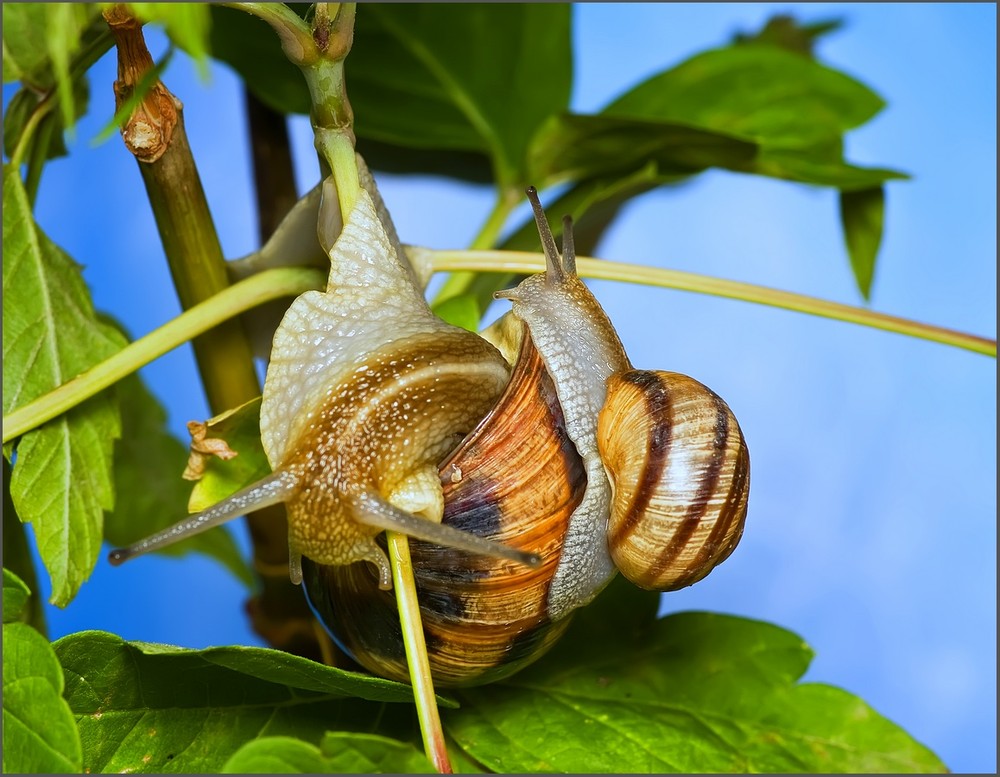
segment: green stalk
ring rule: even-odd
[[[424,748],[429,759],[440,773],[449,774],[453,772],[448,755],[435,696],[420,613],[407,537],[395,532],[386,532],[397,602],[411,683],[413,689]]]
[[[178,346],[230,319],[265,302],[300,294],[307,290],[324,287],[326,277],[320,270],[301,268],[278,268],[262,272],[225,289],[210,299],[196,305],[149,334],[133,342],[114,355],[73,379],[29,403],[12,411],[3,418],[3,443],[18,437],[79,404]]]
[[[996,358],[996,340],[826,300],[741,282],[719,279],[688,272],[601,260],[589,257],[577,257],[577,268],[581,277],[620,281],[693,292],[755,303],[860,325],[952,346]],[[434,271],[468,271],[524,274],[544,271],[544,260],[541,254],[520,251],[458,250],[419,249],[429,262]]]
[[[508,189],[499,194],[492,210],[470,246],[470,250],[486,250],[494,248],[498,243],[501,232],[510,214],[520,199],[520,191]],[[476,273],[471,271],[457,271],[451,273],[442,285],[434,300],[435,306],[449,299],[458,296],[466,292],[476,278]]]

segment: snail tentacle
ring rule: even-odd
[[[536,554],[523,552],[502,544],[411,514],[394,506],[376,494],[366,493],[353,499],[353,514],[359,522],[382,529],[401,533],[417,539],[473,553],[506,559],[531,568],[537,568],[542,562]]]
[[[296,476],[284,470],[278,470],[201,512],[140,541],[126,548],[112,550],[108,557],[110,563],[116,566],[134,557],[168,546],[250,512],[286,501],[298,491],[299,482]]]

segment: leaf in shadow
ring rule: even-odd
[[[572,75],[569,6],[558,4],[468,4],[457,6],[429,4],[372,4],[359,7],[353,48],[345,66],[358,137],[406,148],[476,152],[490,156],[499,186],[523,185],[523,161],[532,136],[547,117],[568,107]]]
[[[180,521],[186,516],[191,484],[181,478],[188,455],[186,447],[166,430],[166,413],[136,373],[120,381],[117,385],[122,424],[122,437],[116,444],[114,461],[117,496],[114,510],[105,517],[104,539],[113,545],[124,547]],[[156,550],[172,557],[199,551],[218,560],[249,588],[254,584],[253,573],[241,555],[231,534],[221,526]]]
[[[406,732],[412,728],[412,692],[410,686],[329,667],[278,650],[244,647],[222,647],[200,650],[125,641],[109,633],[92,631],[68,635],[54,644],[66,675],[66,697],[77,720],[84,745],[85,769],[100,771],[199,773],[218,771],[237,750],[251,740],[265,736],[292,736],[318,745],[327,729],[367,732]]]
[[[290,737],[267,737],[247,743],[231,757],[222,769],[223,773],[296,773],[329,774],[390,773],[434,773],[434,769],[425,756],[410,744],[397,741],[383,736],[342,732],[329,732],[324,737],[319,747]]]
[[[883,186],[876,186],[871,188],[852,191],[843,191],[840,195],[840,209],[842,225],[854,275],[861,293],[865,300],[869,300],[874,276],[877,256],[883,232],[885,196]]]

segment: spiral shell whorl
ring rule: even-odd
[[[607,539],[617,567],[629,580],[643,588],[662,591],[679,589],[697,582],[732,552],[742,535],[749,492],[749,455],[739,424],[723,399],[697,381],[679,373],[632,370],[613,375],[608,382],[608,399],[600,415],[598,437],[601,453],[615,490]]]

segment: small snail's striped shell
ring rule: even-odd
[[[495,407],[439,467],[445,502],[444,524],[541,557],[542,565],[534,569],[505,560],[412,540],[411,555],[432,672],[437,685],[464,685],[491,682],[510,675],[541,656],[565,630],[571,619],[552,620],[549,609],[550,586],[561,554],[569,518],[582,499],[586,478],[580,457],[565,432],[562,414],[551,380],[529,338],[525,337],[508,387]],[[339,645],[372,673],[405,681],[408,677],[396,604],[391,592],[379,590],[377,577],[370,565],[324,566],[306,561],[303,567],[305,588],[311,604]]]
[[[632,370],[613,375],[608,382],[608,397],[598,421],[598,438],[602,458],[615,488],[607,542],[618,570],[639,587],[662,591],[678,589],[696,583],[732,552],[743,533],[749,490],[749,454],[737,420],[724,401],[704,385],[687,376],[670,372]]]

